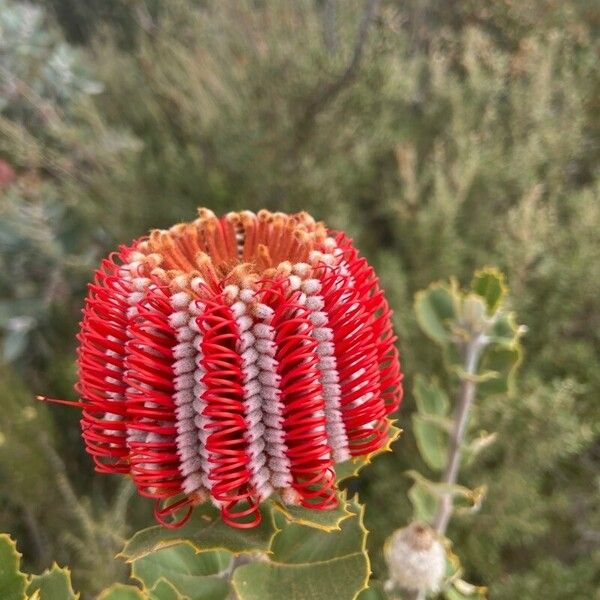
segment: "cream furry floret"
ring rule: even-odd
[[[204,305],[196,300],[192,300],[189,294],[182,291],[172,295],[170,301],[174,311],[168,320],[175,330],[178,343],[173,349],[174,361],[173,365],[175,392],[174,397],[177,435],[176,440],[178,454],[180,458],[179,470],[183,478],[182,489],[186,494],[199,494],[203,489],[210,490],[209,465],[206,454],[200,451],[206,442],[208,418],[204,416],[203,412],[206,406],[203,396],[205,389],[204,382],[205,370],[202,364],[202,336],[196,322],[195,314],[204,311]]]

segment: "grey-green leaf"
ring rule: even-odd
[[[351,516],[340,523],[340,530],[327,532],[296,523],[290,523],[286,526],[275,536],[271,548],[271,557],[274,561],[288,564],[309,563],[324,561],[363,551],[366,531],[362,525],[361,516],[361,508],[354,500],[348,503]]]
[[[190,544],[178,544],[149,554],[133,562],[132,569],[132,576],[142,582],[145,590],[152,590],[161,578],[171,584],[178,592],[191,600],[223,600],[229,595],[229,587],[225,576],[231,566],[232,556],[229,552],[216,551],[197,553]]]
[[[377,582],[371,581],[368,588],[364,590],[358,595],[357,600],[387,600],[387,596],[384,591],[381,583]]]
[[[354,500],[348,503],[354,515],[341,522],[339,531],[328,532],[296,523],[287,524],[273,539],[271,559],[242,566],[235,570],[232,581],[233,588],[240,600],[281,600],[282,594],[288,600],[353,600],[367,584],[370,570],[368,558],[365,548],[366,534],[362,521],[362,509]]]
[[[282,600],[282,592],[286,600],[353,600],[359,592],[366,584],[369,574],[368,562],[364,553],[360,552],[323,562],[291,565],[270,562],[249,564],[236,569],[232,583],[240,600]]]
[[[21,554],[17,551],[15,542],[6,534],[0,534],[0,589],[2,592],[2,600],[23,600],[25,593],[27,580],[26,575],[19,571]]]
[[[98,598],[98,600],[149,600],[149,597],[138,588],[134,586],[121,584],[117,583],[102,592]]]
[[[249,529],[238,529],[227,525],[221,520],[218,510],[208,503],[201,506],[196,507],[192,516],[186,524],[177,529],[170,529],[160,526],[154,526],[137,532],[126,544],[120,556],[131,562],[157,550],[184,542],[188,542],[199,552],[211,550],[226,550],[236,554],[252,551],[268,551],[271,539],[276,531],[270,506],[266,504],[261,507],[262,520],[259,526]]]
[[[338,492],[337,496],[338,500],[338,506],[331,510],[322,511],[304,507],[287,505],[275,500],[272,506],[274,510],[282,513],[289,521],[327,531],[339,530],[341,522],[353,514],[348,510],[346,496],[345,492]]]
[[[507,292],[504,274],[495,268],[489,267],[475,273],[471,286],[472,290],[484,299],[489,313],[494,313],[500,305]]]
[[[32,575],[27,590],[27,594],[31,595],[39,589],[42,600],[75,600],[80,596],[74,592],[71,584],[70,571],[66,568],[61,568],[55,564],[52,567],[40,575]]]
[[[452,292],[447,286],[439,284],[435,284],[424,290],[417,293],[415,299],[415,311],[418,323],[425,334],[438,343],[443,345],[449,341],[451,335],[448,323],[456,319],[455,302],[455,298]]]
[[[436,381],[428,381],[420,374],[415,377],[414,389],[413,390],[418,410],[421,414],[434,415],[444,417],[449,413],[450,403],[446,393],[438,384]]]
[[[163,578],[160,578],[149,592],[148,591],[150,600],[191,600],[186,596],[182,595],[172,584]]]
[[[416,520],[428,523],[432,523],[436,513],[438,505],[438,498],[429,490],[417,481],[416,480],[409,490],[408,495],[414,510],[414,520]]]
[[[512,384],[513,375],[521,360],[521,351],[518,344],[511,348],[494,345],[486,349],[482,358],[480,368],[481,373],[491,372],[496,375],[483,381],[478,385],[478,394],[484,396],[498,394],[505,394],[509,392]]]
[[[413,426],[413,430],[419,451],[421,456],[430,468],[437,471],[441,471],[444,467],[447,459],[448,435],[435,423],[418,414],[413,414],[412,418]]]
[[[513,347],[518,341],[520,335],[519,328],[515,320],[514,314],[510,312],[499,315],[488,333],[489,336],[492,342],[508,347]]]
[[[391,446],[398,438],[402,432],[402,430],[392,424],[390,428],[386,445],[372,453],[365,456],[358,456],[338,464],[335,466],[336,478],[338,484],[347,479],[357,475],[362,468],[370,463],[373,458],[378,455],[385,452],[391,451]]]

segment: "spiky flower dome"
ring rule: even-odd
[[[275,493],[283,502],[327,510],[337,505],[334,464],[372,452],[385,445],[389,427],[388,415],[398,407],[402,396],[400,367],[387,304],[374,272],[344,234],[331,231],[308,215],[242,211],[218,218],[209,210],[200,208],[198,220],[154,232],[120,249],[102,262],[89,289],[79,339],[78,365],[82,436],[99,472],[130,474],[140,494],[157,500],[156,518],[171,527],[186,521],[194,505],[210,500],[220,509],[224,522],[237,527],[252,527],[260,522],[259,504]]]

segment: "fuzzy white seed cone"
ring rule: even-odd
[[[446,570],[446,555],[444,547],[437,537],[436,533],[427,525],[419,522],[414,522],[406,527],[395,531],[388,539],[385,546],[384,553],[389,572],[390,582],[396,587],[418,592],[434,592],[438,591]]]

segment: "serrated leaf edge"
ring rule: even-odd
[[[489,273],[499,281],[501,292],[500,296],[493,307],[487,307],[489,312],[492,313],[498,309],[503,299],[509,294],[509,288],[506,279],[506,275],[497,266],[487,265],[476,270],[473,275],[470,285],[470,289],[479,295],[474,289],[474,285],[477,278]],[[481,296],[479,297],[485,298],[485,296]]]
[[[68,591],[72,594],[75,599],[76,600],[80,599],[80,593],[75,591],[72,586],[71,573],[71,569],[67,566],[61,567],[57,562],[53,562],[50,568],[45,569],[41,574],[31,574],[28,579],[28,588],[32,582],[34,577],[37,578],[43,577],[50,574],[55,571],[61,571],[65,573],[67,577],[67,581],[69,589]]]
[[[343,505],[344,514],[336,520],[335,525],[329,526],[302,518],[298,518],[290,514],[287,506],[281,502],[274,499],[271,504],[273,509],[284,515],[290,522],[327,532],[337,531],[341,530],[340,524],[345,520],[354,514],[348,510],[348,502],[345,490],[338,493],[338,499]]]
[[[177,600],[189,600],[189,597],[179,591],[169,580],[162,576],[157,579],[157,580],[152,588],[147,592],[151,593],[155,593],[156,589],[161,582],[169,586],[177,596]]]
[[[358,475],[359,471],[370,464],[374,458],[387,452],[392,452],[391,445],[398,440],[404,431],[403,429],[396,426],[397,419],[390,420],[390,433],[386,445],[379,449],[365,456],[358,456],[338,464],[355,463],[355,470],[350,474],[343,477],[339,477],[335,480],[340,483]]]
[[[364,525],[364,518],[365,506],[352,499],[347,504],[354,503],[357,508],[356,516],[359,520],[359,527],[364,534],[362,539],[360,552],[353,552],[344,556],[322,561],[318,561],[302,563],[294,563],[292,564],[269,560],[268,563],[274,565],[286,568],[301,567],[308,567],[316,565],[325,565],[333,563],[357,556],[364,556],[366,563],[366,576],[362,587],[355,593],[354,600],[364,590],[368,588],[370,577],[372,573],[370,559],[366,545],[367,537],[369,532]],[[242,598],[241,592],[236,585],[235,580],[235,571],[231,578],[230,583],[232,589],[238,597]]]
[[[177,595],[179,600],[189,600],[189,597],[182,593],[170,580],[163,576],[159,577],[151,588],[147,587],[144,581],[134,574],[132,569],[130,576],[130,580],[139,582],[142,587],[142,593],[146,595],[153,593],[160,582],[164,582],[170,586]],[[195,576],[200,580],[204,578],[220,578],[220,574],[207,575],[201,575]],[[203,554],[203,552],[195,554]]]
[[[18,550],[16,541],[12,539],[10,535],[6,533],[2,533],[0,536],[0,541],[6,540],[13,551],[17,559],[16,569],[16,575],[22,577],[24,585],[24,589],[23,593],[27,595],[27,587],[29,583],[29,576],[20,570],[21,564],[22,554]]]
[[[147,596],[144,591],[131,585],[118,582],[116,582],[109,587],[102,591],[96,600],[104,600],[108,595],[108,594],[113,592],[121,587],[133,587],[140,593],[140,597],[142,600],[146,600]]]
[[[122,551],[115,555],[115,558],[121,559],[130,564],[151,554],[157,551],[181,544],[187,544],[191,546],[197,554],[215,551],[225,551],[237,556],[252,551],[252,548],[245,549],[238,551],[232,551],[231,549],[221,545],[216,545],[205,548],[201,548],[190,538],[181,537],[162,541],[152,546],[149,550],[131,557],[126,554]],[[273,529],[273,532],[267,543],[267,548],[271,547],[274,536],[280,531],[271,513],[265,518],[270,518]]]

